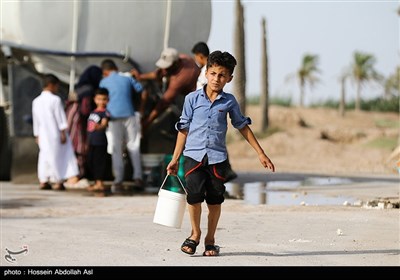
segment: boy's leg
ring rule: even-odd
[[[192,205],[188,204],[188,210],[192,229],[190,237],[187,237],[192,240],[194,240],[198,245],[201,236],[201,232],[200,225],[202,208],[201,207],[201,203],[197,203]],[[190,247],[186,246],[182,246],[182,250],[186,252],[192,252]]]
[[[215,235],[217,227],[221,212],[221,204],[212,205],[208,204],[207,205],[209,210],[208,219],[208,229],[207,234],[205,238],[204,244],[207,245],[215,245]],[[206,250],[205,253],[208,257],[209,256],[217,255],[219,253],[217,251],[211,250],[210,251]]]
[[[195,251],[195,249],[199,243],[201,235],[200,223],[201,219],[201,215],[202,209],[201,204],[204,200],[204,196],[206,179],[206,172],[202,168],[202,163],[198,162],[194,160],[189,157],[184,157],[184,166],[186,185],[188,208],[189,215],[192,228],[191,234],[185,241],[181,246],[181,250],[189,254],[193,254]],[[185,246],[189,238],[190,246]]]
[[[225,199],[224,194],[226,189],[224,183],[226,180],[227,171],[231,168],[228,160],[214,165],[209,165],[208,169],[210,176],[209,180],[207,181],[206,194],[206,198],[205,198],[209,212],[208,215],[208,228],[207,233],[204,240],[205,250],[203,254],[205,256],[216,256],[219,254],[219,250],[218,246],[215,246],[215,235],[218,223],[221,213],[221,206]]]

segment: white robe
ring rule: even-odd
[[[33,133],[35,137],[39,137],[38,178],[41,183],[46,182],[59,182],[68,178],[79,175],[78,165],[71,141],[66,131],[67,139],[66,143],[61,144],[61,130],[67,129],[68,126],[64,108],[60,97],[48,91],[43,91],[39,96],[34,99],[32,104],[33,126]]]
[[[206,69],[206,65],[204,65],[201,69],[201,71],[198,77],[197,83],[196,85],[196,89],[199,89],[203,87],[208,81],[206,77],[206,73],[205,75]]]

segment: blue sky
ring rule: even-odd
[[[294,103],[298,103],[299,91],[297,80],[288,78],[295,73],[300,66],[303,55],[307,53],[318,55],[321,72],[319,76],[321,82],[312,89],[306,89],[305,98],[306,104],[322,101],[328,99],[338,99],[340,92],[339,75],[350,65],[354,52],[359,51],[372,54],[377,58],[376,69],[386,77],[394,72],[396,67],[399,63],[399,17],[396,12],[400,5],[398,1],[248,1],[242,0],[245,13],[246,58],[247,86],[247,96],[258,95],[260,86],[261,30],[261,21],[263,17],[267,20],[270,95],[291,98]],[[235,0],[225,1],[212,0],[212,26],[208,42],[211,51],[218,49],[233,53]],[[371,85],[364,88],[361,96],[366,99],[372,98],[382,95],[383,89],[377,85]],[[355,94],[355,85],[350,81],[347,86],[347,95],[346,100],[354,100]],[[232,83],[225,88],[229,91],[233,90]]]

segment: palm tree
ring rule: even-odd
[[[356,95],[355,110],[360,112],[361,106],[361,89],[364,84],[369,81],[379,81],[381,76],[377,72],[374,68],[374,65],[376,61],[375,57],[373,55],[356,51],[354,54],[354,60],[351,69],[352,69],[351,74],[356,83]]]
[[[318,55],[315,55],[307,54],[303,56],[301,67],[299,68],[297,72],[297,76],[299,80],[300,86],[300,107],[303,107],[304,103],[304,99],[305,87],[307,83],[311,88],[312,88],[316,82],[320,81],[319,80],[315,75],[315,73],[321,72],[320,71],[317,66],[319,61],[319,59]]]
[[[351,77],[350,70],[347,66],[342,72],[339,77],[339,81],[341,85],[340,99],[339,102],[339,115],[342,117],[344,117],[346,108],[346,85],[348,78],[350,78]]]

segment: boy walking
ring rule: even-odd
[[[192,230],[190,235],[181,246],[182,252],[193,255],[200,242],[201,234],[200,223],[202,210],[201,205],[205,199],[209,211],[208,218],[208,227],[204,242],[205,248],[203,256],[219,256],[219,247],[215,242],[215,235],[221,212],[221,205],[224,201],[226,173],[228,169],[226,142],[227,124],[227,115],[231,118],[232,125],[237,129],[257,153],[260,163],[266,168],[275,171],[275,167],[258,142],[249,126],[251,123],[251,119],[242,115],[237,101],[233,95],[223,91],[224,86],[232,80],[232,75],[237,61],[229,52],[214,51],[209,56],[206,70],[207,84],[205,90],[201,89],[192,92],[186,96],[181,117],[176,126],[178,133],[177,139],[172,159],[167,167],[167,174],[177,175],[179,158],[183,151],[188,208]]]
[[[95,181],[94,185],[88,187],[88,191],[105,191],[106,189],[104,183],[105,176],[107,173],[106,167],[107,157],[107,146],[108,144],[106,134],[105,132],[107,128],[110,115],[106,108],[109,99],[108,96],[109,94],[107,88],[99,88],[95,90],[94,101],[96,105],[96,109],[89,115],[87,124],[88,140],[88,166],[92,176]]]

